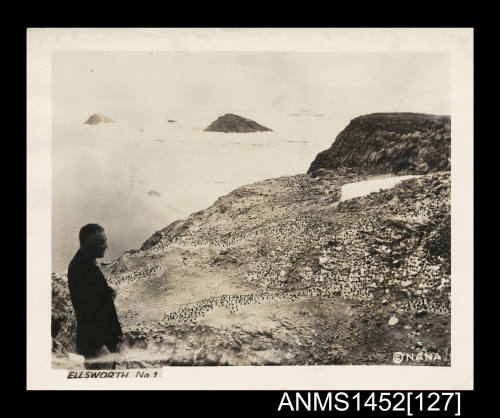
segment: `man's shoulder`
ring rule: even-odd
[[[81,271],[91,270],[90,269],[92,264],[88,262],[85,257],[82,257],[81,251],[77,251],[70,263],[68,267],[68,279],[69,279],[77,273]]]

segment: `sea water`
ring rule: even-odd
[[[126,250],[137,248],[156,231],[176,220],[186,218],[189,214],[210,206],[218,198],[240,186],[275,177],[305,173],[318,152],[330,147],[336,136],[350,121],[344,117],[336,117],[320,110],[305,109],[291,114],[248,113],[244,115],[273,130],[273,132],[243,133],[219,133],[202,131],[219,115],[209,111],[167,111],[144,115],[139,112],[108,114],[115,122],[96,125],[83,124],[89,115],[77,115],[60,120],[54,120],[52,136],[52,271],[64,271],[78,247],[78,230],[86,223],[98,223],[105,228],[108,239],[108,249],[104,260],[116,259]]]

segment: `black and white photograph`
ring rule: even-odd
[[[388,49],[276,50],[235,48],[217,50],[169,47],[169,29],[162,30],[166,47],[138,48],[56,48],[50,53],[49,140],[45,155],[50,155],[49,238],[45,244],[50,266],[49,278],[36,273],[50,288],[50,311],[37,312],[51,326],[43,329],[50,348],[49,368],[54,371],[133,370],[213,370],[238,366],[277,373],[284,367],[321,366],[363,366],[367,371],[381,366],[447,370],[457,366],[454,311],[463,305],[452,303],[452,293],[472,285],[472,279],[452,261],[452,226],[461,215],[451,192],[457,189],[452,172],[460,169],[451,148],[464,137],[456,135],[453,81],[454,54],[444,49]]]

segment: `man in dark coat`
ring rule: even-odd
[[[78,353],[85,357],[85,368],[94,369],[115,368],[111,353],[117,352],[122,332],[117,316],[114,304],[115,291],[109,287],[105,278],[96,263],[96,258],[102,258],[107,248],[107,239],[103,228],[96,224],[88,224],[81,228],[79,236],[80,248],[70,263],[68,270],[68,286],[77,321],[76,343]]]

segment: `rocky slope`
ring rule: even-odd
[[[204,131],[216,132],[235,133],[243,133],[265,131],[273,131],[266,127],[261,125],[254,121],[234,114],[227,114],[220,117],[209,125]]]
[[[371,168],[318,169],[314,174],[275,178],[242,187],[219,199],[210,207],[172,224],[155,234],[137,250],[130,251],[102,268],[108,280],[118,291],[116,302],[125,337],[120,367],[125,367],[140,358],[142,365],[222,365],[393,364],[393,353],[425,354],[424,359],[400,365],[450,365],[450,172],[430,173],[407,180],[391,189],[340,202],[341,185],[373,178]],[[74,318],[68,296],[65,275],[53,275],[54,356],[64,357],[64,351],[74,351]]]
[[[319,153],[309,168],[308,174],[320,168],[333,169],[340,167],[356,167],[365,169],[373,173],[390,173],[421,174],[439,171],[450,170],[451,142],[450,123],[450,117],[415,113],[374,113],[353,119],[347,127],[339,134],[330,148]]]
[[[94,125],[102,123],[109,123],[114,122],[112,119],[105,115],[100,113],[96,113],[96,114],[91,115],[84,124]]]

